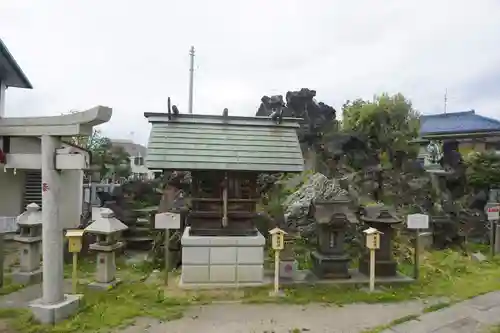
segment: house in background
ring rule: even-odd
[[[17,216],[23,212],[27,204],[34,202],[42,207],[41,160],[41,138],[34,136],[23,136],[18,131],[13,134],[13,127],[19,128],[29,134],[26,129],[34,118],[26,118],[26,128],[23,119],[23,125],[13,126],[10,118],[6,117],[5,110],[6,93],[8,88],[15,88],[32,89],[32,85],[4,44],[0,39],[0,190],[0,229],[9,232],[15,231],[17,227],[15,220]],[[65,192],[65,203],[59,207],[59,213],[64,221],[69,221],[73,224],[78,225],[82,211],[83,191],[74,191],[73,188],[82,188],[83,176],[83,170],[61,170],[62,186],[61,191]],[[61,149],[70,154],[83,154],[87,161],[90,157],[87,151],[62,142]]]
[[[498,120],[486,117],[476,114],[475,109],[470,111],[429,115],[422,115],[420,118],[420,133],[419,137],[415,142],[421,144],[420,153],[421,157],[426,154],[426,146],[432,140],[457,140],[459,144],[459,150],[464,155],[474,151],[480,152],[493,151],[500,153],[500,121]]]
[[[146,156],[147,150],[145,146],[135,143],[131,140],[126,140],[112,139],[111,142],[113,148],[118,147],[122,148],[130,157],[131,179],[141,179],[145,180],[149,179],[153,179],[155,176],[154,172],[149,170],[144,164]]]

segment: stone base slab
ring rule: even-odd
[[[190,286],[201,287],[208,285],[215,287],[248,286],[253,286],[262,284],[264,276],[264,249],[265,239],[260,233],[255,236],[190,236],[190,227],[187,227],[181,239],[182,249],[182,270],[180,286],[186,288]]]
[[[114,280],[106,283],[100,282],[93,282],[88,285],[89,288],[99,290],[110,290],[114,288],[122,282],[120,279],[116,279]]]
[[[43,273],[41,268],[35,271],[29,272],[16,271],[12,273],[11,278],[12,276],[12,280],[15,284],[26,285],[37,284],[41,282]]]
[[[53,324],[68,318],[72,315],[77,312],[79,305],[81,298],[82,300],[83,295],[75,294],[71,294],[67,295],[64,295],[64,299],[62,302],[54,304],[44,304],[42,299],[37,299],[30,303],[29,307],[30,307],[36,320],[44,324]]]
[[[313,266],[313,271],[319,278],[330,279],[349,279],[351,276],[349,272],[349,267],[350,257],[347,255],[325,255],[315,251],[311,253],[311,258]]]

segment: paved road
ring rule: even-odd
[[[233,304],[222,304],[197,307],[188,311],[182,319],[163,323],[146,319],[137,320],[136,325],[127,328],[116,333],[234,333],[274,333],[305,332],[318,333],[322,332],[335,333],[359,333],[366,329],[380,325],[387,324],[396,319],[413,314],[420,314],[425,306],[429,306],[420,300],[402,303],[388,304],[354,304],[341,307],[312,304],[304,306],[267,304],[263,305]]]
[[[393,327],[382,332],[383,333],[482,333],[492,326],[500,323],[500,291],[482,295],[441,310],[420,316],[417,320],[413,320]]]

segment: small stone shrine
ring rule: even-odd
[[[110,289],[117,285],[120,281],[115,276],[116,271],[115,252],[123,246],[123,243],[118,241],[119,238],[122,231],[126,230],[128,227],[117,219],[111,209],[107,208],[100,208],[100,215],[96,217],[96,220],[85,229],[85,232],[96,235],[97,237],[96,243],[90,245],[89,249],[97,252],[97,265],[96,270],[95,281],[88,286],[100,289]]]
[[[26,206],[26,211],[19,216],[17,221],[20,231],[19,235],[15,236],[14,240],[20,244],[20,268],[12,274],[12,278],[15,283],[25,285],[42,282],[42,271],[40,262],[41,256],[41,243],[42,239],[41,235],[42,231],[42,213],[40,208],[36,203],[32,203]]]
[[[403,221],[396,216],[385,206],[381,204],[380,205],[366,206],[362,210],[361,220],[368,226],[376,229],[381,232],[380,239],[380,249],[376,250],[375,263],[375,275],[379,277],[393,277],[397,275],[397,263],[393,259],[393,249],[392,244],[394,233],[393,226],[402,222]],[[370,276],[370,260],[369,251],[365,249],[365,252],[360,259],[359,264],[359,271],[366,276]]]
[[[348,227],[349,223],[358,223],[357,219],[350,209],[350,205],[351,201],[346,196],[340,196],[328,201],[315,201],[313,208],[314,214],[316,221],[318,240],[318,245],[317,250],[311,253],[313,265],[313,271],[318,278],[344,279],[350,278],[349,269],[350,258],[344,248],[345,240],[345,233]]]
[[[256,209],[259,198],[257,187],[257,176],[261,173],[302,172],[305,166],[296,131],[299,126],[296,119],[285,118],[277,122],[265,117],[250,117],[230,116],[226,109],[221,116],[196,114],[182,114],[176,113],[160,114],[148,113],[144,115],[152,124],[146,161],[146,165],[149,169],[175,171],[189,171],[192,179],[189,193],[191,208],[186,217],[187,226],[181,238],[182,250],[182,270],[180,285],[184,287],[261,285],[264,281],[264,252],[265,238],[257,228],[255,223],[259,216]]]

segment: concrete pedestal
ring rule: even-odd
[[[40,263],[41,254],[40,249],[41,237],[27,237],[17,236],[13,239],[20,244],[20,248],[19,252],[20,256],[20,268],[12,273],[12,281],[17,284],[27,285],[31,284],[40,283],[42,280],[42,271]]]
[[[186,288],[207,287],[205,286],[218,287],[254,286],[263,284],[264,280],[264,250],[265,238],[259,233],[255,236],[190,236],[190,226],[185,229],[181,240],[182,248],[182,270],[180,286]]]
[[[44,303],[42,299],[37,299],[30,303],[29,305],[36,320],[44,324],[53,324],[69,317],[77,311],[79,306],[80,301],[84,295],[78,295],[72,294],[70,295],[64,295],[63,301],[54,304],[50,304]]]
[[[319,251],[315,251],[311,253],[311,257],[313,266],[313,271],[316,276],[321,279],[347,279],[351,277],[349,271],[349,267],[350,257],[347,255],[328,255],[317,252]]]
[[[115,244],[109,245],[91,244],[90,247],[91,250],[97,251],[97,259],[96,266],[95,281],[89,285],[89,287],[99,289],[111,289],[117,285],[121,281],[116,278],[116,274],[115,251],[122,247],[122,243],[117,243]]]

